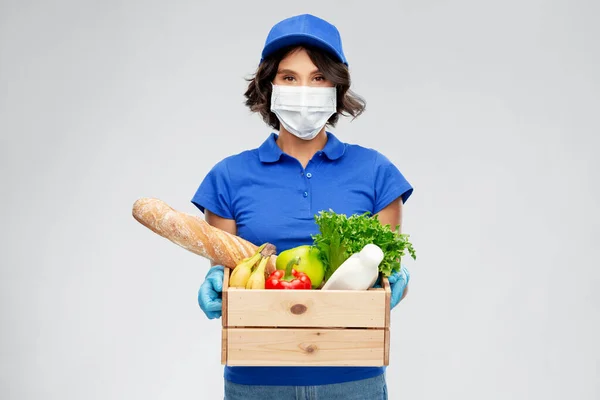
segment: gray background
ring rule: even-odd
[[[333,131],[345,141],[376,148],[393,160],[416,188],[406,207],[404,227],[418,251],[418,262],[405,261],[412,274],[410,296],[393,312],[391,354],[388,378],[391,399],[600,399],[600,296],[598,182],[600,57],[597,1],[398,1],[283,2],[121,1],[14,1],[0,1],[0,151],[2,232],[0,258],[0,399],[218,399],[223,392],[220,359],[220,320],[207,320],[197,305],[196,293],[210,264],[148,230],[131,218],[131,206],[138,197],[158,197],[181,211],[199,214],[189,200],[211,166],[223,157],[259,145],[271,131],[243,106],[244,79],[254,71],[268,30],[277,20],[308,11],[332,21],[341,31],[356,91],[367,98],[369,111],[353,122],[344,119]]]

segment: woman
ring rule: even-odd
[[[325,129],[326,125],[334,126],[341,114],[356,117],[363,112],[366,103],[351,91],[347,60],[344,55],[338,30],[328,22],[311,15],[300,15],[278,22],[269,33],[259,66],[246,91],[246,103],[252,111],[260,113],[265,122],[279,133],[272,133],[259,147],[226,158],[215,165],[200,185],[192,201],[204,214],[208,223],[258,245],[267,242],[274,244],[279,252],[301,245],[312,243],[311,235],[319,231],[313,217],[321,210],[331,210],[348,215],[367,212],[378,214],[380,222],[394,227],[401,224],[402,204],[409,198],[413,189],[400,172],[385,156],[375,150],[344,143]],[[225,366],[225,398],[229,400],[302,399],[387,399],[385,368],[373,367],[233,367]],[[209,319],[221,317],[222,266],[212,266],[199,290],[198,302]],[[405,294],[409,278],[408,272],[403,266],[401,271],[390,276],[393,308]]]

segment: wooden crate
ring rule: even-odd
[[[222,343],[222,363],[231,366],[384,366],[389,364],[390,288],[387,278],[382,279],[383,287],[360,291],[306,290],[250,290],[228,287],[230,269],[226,268],[223,286]]]

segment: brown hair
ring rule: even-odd
[[[276,116],[270,109],[271,104],[272,82],[276,75],[280,61],[289,54],[301,48],[305,49],[310,58],[326,79],[335,85],[337,93],[337,110],[326,123],[334,127],[337,122],[340,114],[355,118],[364,112],[366,105],[365,100],[350,90],[351,81],[348,66],[336,60],[328,53],[310,46],[301,45],[283,48],[264,59],[253,76],[247,79],[249,84],[245,94],[246,99],[245,104],[254,112],[258,112],[266,123],[275,129],[280,129],[280,123]]]

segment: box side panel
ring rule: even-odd
[[[391,288],[387,277],[383,277],[383,286],[385,293],[385,332],[384,355],[384,365],[389,365],[390,336],[390,329],[391,320],[390,322],[391,314]]]
[[[384,329],[291,329],[287,328],[269,329],[245,328],[228,328],[227,337],[227,364],[233,366],[384,366]]]
[[[384,290],[348,291],[292,290],[249,290],[229,288],[227,295],[227,327],[345,327],[384,328],[386,324],[386,294]]]
[[[227,328],[228,324],[227,320],[228,316],[228,301],[229,283],[230,271],[229,267],[224,269],[224,274],[222,294],[222,326]]]
[[[227,335],[228,331],[227,328],[222,328],[222,343],[221,360],[221,364],[224,365],[227,363],[227,343],[228,343],[227,339]]]

